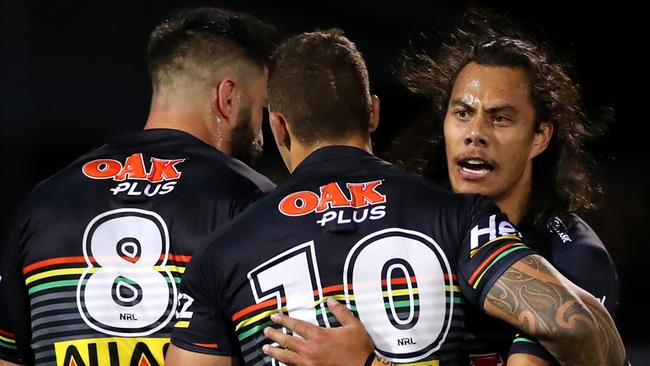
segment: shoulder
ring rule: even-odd
[[[252,168],[242,162],[238,160],[233,158],[227,157],[226,164],[235,176],[239,177],[243,181],[247,182],[254,186],[262,192],[265,193],[272,191],[275,187],[275,184],[265,176],[259,173]]]
[[[610,299],[612,306],[605,304],[611,311],[617,301],[619,280],[615,264],[605,245],[596,233],[583,219],[576,215],[571,215],[567,221],[556,217],[550,219],[548,228],[551,235],[550,260],[553,265],[568,278],[576,284],[603,301]]]
[[[77,191],[78,185],[82,185],[82,180],[84,176],[82,170],[83,164],[97,156],[94,151],[80,157],[66,167],[36,184],[23,201],[22,209],[44,206],[53,201],[57,201],[65,199],[67,193]]]
[[[213,148],[206,145],[201,145],[195,144],[194,148],[189,155],[188,164],[188,169],[202,181],[213,186],[218,191],[245,191],[258,190],[263,193],[267,193],[275,188],[275,184],[266,177],[242,162],[232,157],[228,156]]]
[[[576,215],[572,215],[567,219],[563,220],[556,216],[551,218],[548,222],[547,227],[550,233],[555,255],[559,251],[563,256],[567,256],[576,262],[587,264],[613,264],[610,255],[601,239],[589,225],[580,217]]]
[[[475,201],[481,199],[479,195],[455,194],[448,188],[442,186],[428,179],[410,172],[407,172],[396,166],[391,166],[384,170],[386,179],[395,193],[399,193],[399,197],[404,197],[410,201],[424,204],[430,207],[436,207],[449,208],[452,203],[464,205],[473,205]]]

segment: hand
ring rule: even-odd
[[[274,314],[270,317],[275,323],[289,329],[304,338],[288,335],[270,327],[264,329],[264,336],[278,343],[282,348],[264,344],[263,350],[266,354],[285,364],[295,366],[363,366],[370,353],[374,351],[374,345],[362,324],[348,309],[330,296],[326,301],[329,309],[342,326],[335,328],[322,328],[315,325],[280,314]]]

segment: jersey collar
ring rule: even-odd
[[[311,153],[308,157],[303,160],[294,171],[293,174],[302,170],[308,167],[331,161],[352,159],[356,158],[373,157],[375,156],[366,151],[356,147],[341,145],[333,145],[320,148]]]

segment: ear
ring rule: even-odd
[[[537,129],[534,134],[534,138],[532,147],[530,155],[530,160],[542,153],[548,146],[551,140],[553,133],[554,129],[552,123],[548,122],[542,122]]]
[[[293,172],[292,158],[291,153],[291,136],[286,119],[282,114],[275,112],[269,112],[269,119],[273,135],[281,157],[289,172]]]
[[[291,148],[291,140],[287,124],[285,117],[281,114],[277,112],[269,112],[269,119],[271,128],[276,144],[280,147]]]
[[[371,95],[371,106],[369,126],[369,132],[371,133],[375,131],[377,129],[379,122],[380,103],[379,99],[377,95]]]
[[[232,120],[234,113],[234,109],[233,105],[235,82],[232,78],[225,78],[219,82],[216,89],[216,94],[214,104],[218,113],[222,116],[226,122],[230,122]]]

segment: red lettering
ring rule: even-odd
[[[151,182],[156,183],[168,180],[172,180],[180,178],[181,174],[174,166],[186,160],[185,159],[169,160],[159,159],[155,158],[151,158],[152,163],[152,167],[148,177]]]
[[[147,179],[147,173],[145,169],[142,154],[136,153],[127,158],[125,162],[124,166],[120,172],[116,175],[114,179],[118,181],[123,181],[126,179]]]
[[[318,213],[326,211],[330,208],[345,207],[349,207],[350,203],[346,197],[337,183],[330,183],[326,185],[319,188],[321,193],[319,204],[316,210]]]
[[[348,183],[347,186],[350,192],[352,197],[352,201],[351,203],[353,207],[363,207],[371,204],[386,203],[386,196],[376,191],[375,188],[382,184],[381,180],[376,181],[369,182],[363,183]]]
[[[301,192],[296,192],[289,195],[282,200],[279,205],[279,210],[284,214],[290,216],[301,216],[314,211],[318,205],[319,201],[318,195],[309,191],[299,191]]]
[[[122,165],[119,161],[107,159],[101,159],[99,160],[94,160],[87,163],[82,167],[82,172],[88,177],[94,179],[105,179],[112,178],[122,169]]]
[[[177,165],[187,159],[179,159],[171,160],[165,159],[151,158],[151,168],[148,173],[144,164],[144,159],[142,153],[137,153],[127,157],[123,166],[119,161],[111,159],[100,159],[91,161],[85,164],[82,168],[83,174],[92,179],[107,179],[111,178],[117,181],[123,181],[127,179],[131,179],[148,180],[153,183],[159,183],[164,181],[180,179],[182,173],[177,169]]]
[[[285,197],[278,206],[280,211],[284,214],[290,216],[300,216],[314,212],[321,213],[333,208],[351,207],[358,208],[387,202],[387,197],[375,189],[382,184],[381,180],[361,183],[347,183],[346,187],[350,194],[351,201],[346,195],[338,184],[333,182],[320,187],[320,195],[310,191],[302,191],[293,193]]]

